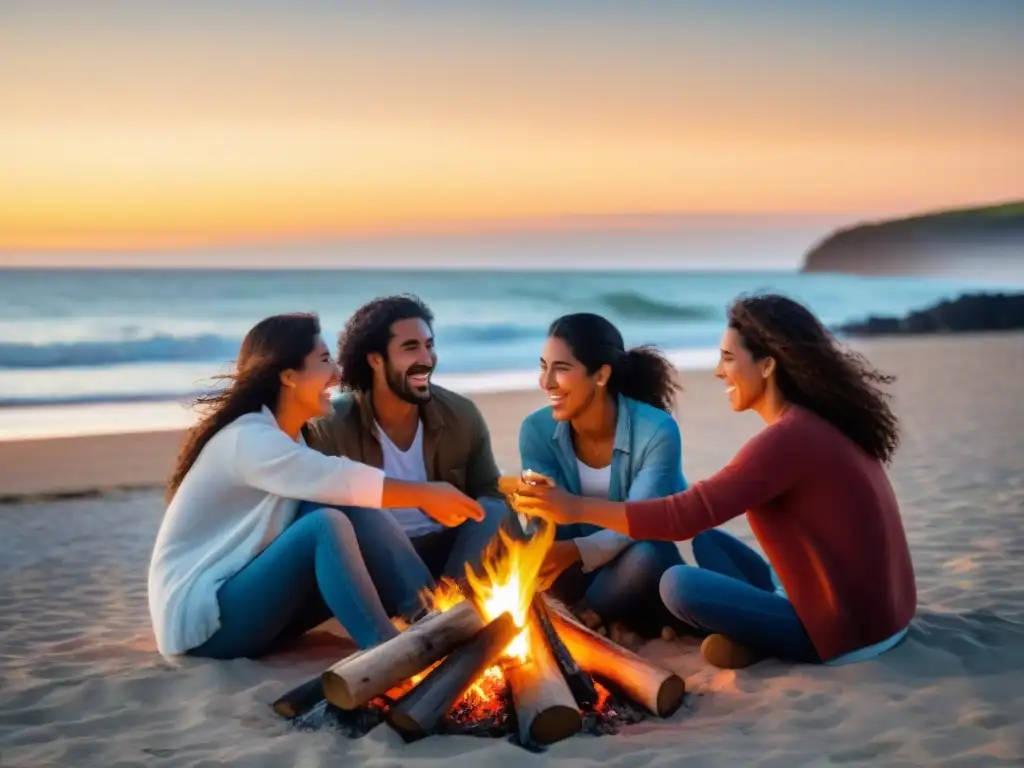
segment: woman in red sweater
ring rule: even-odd
[[[807,308],[779,295],[740,298],[731,306],[715,375],[726,384],[726,394],[734,411],[754,410],[767,424],[721,471],[682,492],[660,499],[620,503],[569,495],[560,489],[520,484],[517,511],[549,518],[560,524],[589,523],[628,534],[635,539],[687,540],[744,513],[783,587],[776,590],[768,564],[751,549],[723,533],[716,552],[698,560],[703,567],[677,566],[664,573],[660,587],[665,605],[678,617],[708,636],[701,647],[706,659],[717,666],[738,668],[768,656],[807,662],[845,663],[875,656],[902,640],[916,607],[915,577],[897,502],[884,468],[898,446],[898,424],[879,385],[893,380],[870,367],[862,357],[841,348]]]

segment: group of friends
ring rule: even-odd
[[[681,433],[673,416],[677,372],[656,347],[626,348],[617,327],[598,314],[569,314],[552,322],[540,355],[539,383],[551,403],[527,416],[519,432],[520,469],[540,474],[547,482],[516,481],[510,496],[503,491],[487,425],[473,401],[430,381],[437,364],[431,311],[418,297],[379,297],[356,310],[340,333],[335,360],[314,314],[274,315],[259,322],[247,333],[227,385],[201,399],[202,415],[188,434],[168,486],[168,504],[152,554],[148,583],[151,618],[160,653],[224,659],[267,655],[333,616],[362,649],[384,642],[425,615],[423,595],[479,564],[499,529],[521,532],[520,519],[542,518],[555,523],[556,537],[541,569],[539,585],[587,621],[633,637],[697,633],[705,659],[718,667],[739,668],[768,657],[806,663],[844,663],[873,657],[900,642],[916,609],[915,578],[898,504],[885,470],[899,444],[898,425],[882,387],[892,380],[838,343],[806,307],[782,295],[740,297],[730,306],[716,371],[733,411],[755,411],[766,424],[722,470],[690,486],[683,475]],[[744,513],[765,557],[717,526]],[[692,540],[693,563],[685,563],[676,542]]]

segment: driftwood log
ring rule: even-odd
[[[387,720],[401,735],[405,741],[410,742],[425,737],[434,731],[439,723],[469,686],[494,664],[518,633],[518,629],[510,613],[504,613],[476,634],[470,642],[451,653],[415,687],[396,702],[388,712]]]
[[[344,710],[356,709],[400,683],[417,674],[471,640],[484,627],[484,621],[470,601],[466,600],[443,612],[427,616],[391,640],[342,660],[323,673],[322,678],[324,697],[332,704]]]
[[[650,662],[584,626],[562,610],[551,605],[550,615],[552,623],[571,655],[582,668],[595,677],[617,688],[658,717],[669,717],[681,706],[685,690],[685,684],[679,676]]]
[[[522,742],[543,745],[554,743],[579,732],[582,727],[582,717],[575,698],[570,689],[540,624],[533,615],[527,625],[530,647],[530,659],[506,670],[506,677],[511,689],[519,735]]]
[[[538,594],[533,597],[531,605],[532,618],[536,623],[578,706],[586,710],[592,709],[596,704],[598,696],[591,676],[580,668],[562,641],[553,625],[547,603],[542,595]]]
[[[283,717],[290,719],[303,715],[324,699],[324,694],[321,677],[317,676],[287,692],[275,701],[272,706],[275,713]]]

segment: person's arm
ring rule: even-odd
[[[626,503],[624,513],[628,531],[636,538],[682,541],[722,524],[770,501],[794,486],[805,475],[813,458],[813,449],[797,422],[784,421],[766,428],[748,442],[723,469],[685,491],[667,497]]]
[[[234,466],[236,474],[248,485],[282,497],[315,501],[333,505],[380,508],[417,507],[442,524],[451,527],[468,519],[483,520],[483,511],[479,504],[447,483],[418,483],[385,478],[383,470],[342,457],[326,456],[292,440],[276,426],[253,422],[236,431]]]
[[[729,464],[717,473],[686,490],[663,498],[622,503],[576,497],[557,490],[521,488],[519,508],[523,512],[549,518],[558,523],[587,522],[641,539],[676,541],[687,540],[701,532],[721,524],[777,497],[797,483],[813,466],[814,448],[798,424],[782,422],[765,429],[746,444]]]
[[[556,486],[564,487],[564,479],[552,450],[550,437],[543,434],[529,417],[521,426],[519,436],[519,445],[521,471],[532,470],[549,478],[554,482]]]
[[[656,431],[640,457],[641,467],[634,477],[627,495],[627,501],[633,501],[664,497],[684,489],[685,485],[681,469],[681,439],[678,427],[674,420],[667,419]],[[579,550],[583,572],[589,572],[601,567],[612,560],[635,540],[631,537],[616,530],[607,529],[573,540]]]
[[[479,410],[473,405],[475,440],[471,450],[466,473],[466,492],[468,496],[478,499],[482,497],[503,497],[498,488],[499,471],[494,456],[488,427]]]
[[[534,418],[528,417],[521,425],[519,436],[519,447],[521,471],[531,470],[548,478],[557,486],[564,487],[564,480],[562,472],[552,451],[550,435],[545,434],[543,430],[539,429]],[[533,527],[531,521],[524,515],[517,512],[523,531],[530,531]]]
[[[384,472],[379,469],[341,457],[325,455],[293,440],[275,425],[253,422],[236,429],[234,468],[238,476],[247,484],[281,497],[316,501],[334,505],[346,505],[381,508],[384,485]]]

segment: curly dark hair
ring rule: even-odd
[[[676,393],[680,388],[676,380],[676,369],[653,344],[626,349],[622,335],[613,323],[602,316],[590,313],[576,313],[557,318],[549,327],[548,336],[562,339],[570,348],[575,358],[583,364],[590,375],[606,364],[612,369],[607,389],[611,395],[619,394],[672,413]]]
[[[321,331],[318,315],[309,313],[296,313],[270,316],[256,324],[244,337],[233,373],[215,378],[228,381],[226,388],[198,398],[195,404],[206,409],[206,413],[187,433],[166,491],[166,499],[170,501],[205,446],[218,432],[241,416],[259,411],[265,406],[275,408],[281,388],[280,374],[285,370],[302,368],[306,357],[316,348]]]
[[[739,333],[746,348],[756,360],[772,357],[775,361],[776,384],[787,401],[808,409],[830,423],[870,455],[885,463],[890,462],[899,443],[899,422],[888,405],[889,396],[879,386],[891,384],[896,379],[873,368],[862,355],[842,347],[811,312],[798,302],[777,294],[764,294],[737,298],[728,310],[728,325]]]
[[[421,319],[432,328],[434,320],[433,314],[423,301],[411,293],[377,298],[363,305],[353,313],[339,335],[338,344],[338,362],[341,369],[340,389],[364,394],[372,389],[373,371],[367,359],[368,354],[377,353],[386,357],[393,323],[408,319]]]

